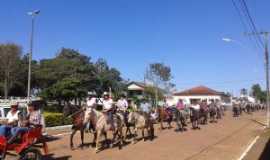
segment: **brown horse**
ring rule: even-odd
[[[73,138],[77,131],[80,131],[81,139],[81,145],[79,146],[83,147],[84,145],[84,131],[86,127],[86,125],[84,123],[84,119],[85,111],[81,108],[79,106],[71,105],[65,105],[63,109],[63,114],[65,117],[69,117],[68,116],[72,118],[72,132],[70,136],[70,148],[73,149],[74,149],[74,147]],[[96,137],[95,133],[93,143],[94,144]]]
[[[166,109],[162,107],[158,107],[157,109],[156,107],[156,112],[158,115],[158,120],[160,124],[160,128],[161,130],[165,129],[163,125],[164,120],[165,121],[167,122],[169,130],[171,127],[172,129],[171,123],[173,119],[173,115],[172,111],[171,111],[168,109]]]

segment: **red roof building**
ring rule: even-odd
[[[181,92],[176,93],[173,95],[178,96],[188,96],[203,95],[216,95],[218,96],[223,94],[224,93],[220,92],[217,91],[204,86],[197,86],[199,87],[190,88],[192,89],[185,90]]]
[[[173,99],[174,103],[177,103],[179,99],[183,100],[185,104],[190,104],[196,101],[200,101],[205,100],[209,103],[213,100],[222,100],[227,96],[223,93],[225,92],[220,92],[213,89],[209,88],[205,86],[199,86],[197,87],[196,87],[179,92],[174,93],[173,95]]]

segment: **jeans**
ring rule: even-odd
[[[26,132],[30,129],[26,127],[15,127],[11,129],[11,133],[12,137],[15,137],[19,135],[20,134],[21,134]]]
[[[0,127],[0,136],[9,137],[10,136],[10,132],[12,128],[11,126],[3,125],[1,126]]]

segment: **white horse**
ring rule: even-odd
[[[153,120],[151,120],[149,116],[144,115],[140,114],[137,112],[130,112],[128,116],[128,123],[133,124],[134,124],[135,127],[134,128],[135,136],[133,138],[133,143],[135,143],[137,139],[137,131],[140,130],[142,131],[142,137],[144,141],[146,140],[145,137],[144,131],[146,130],[148,131],[148,135],[152,141],[154,138],[154,129]]]
[[[93,125],[95,129],[96,135],[96,147],[95,149],[96,153],[99,151],[100,147],[100,139],[103,134],[105,136],[105,140],[107,140],[107,132],[112,131],[113,135],[112,144],[111,142],[110,147],[112,147],[115,142],[116,136],[118,137],[119,145],[119,149],[121,149],[123,142],[123,129],[125,125],[124,122],[124,118],[122,115],[118,114],[114,114],[112,120],[112,122],[108,122],[108,117],[106,114],[96,110],[97,109],[91,109],[89,119],[90,121]]]

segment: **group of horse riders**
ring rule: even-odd
[[[131,111],[137,111],[144,115],[145,117],[149,117],[150,119],[155,120],[161,121],[161,128],[163,128],[162,121],[167,121],[171,116],[171,122],[174,117],[173,113],[176,109],[180,113],[179,118],[180,116],[180,121],[183,126],[187,126],[186,122],[189,117],[192,123],[192,127],[195,129],[199,128],[198,125],[199,123],[203,124],[207,124],[209,116],[211,118],[211,122],[215,122],[216,120],[221,118],[224,113],[224,108],[221,104],[221,101],[217,100],[211,100],[209,105],[206,100],[198,101],[193,101],[190,105],[184,104],[183,100],[179,99],[176,105],[169,105],[166,100],[160,101],[157,104],[157,108],[152,107],[151,103],[148,102],[147,99],[143,98],[140,103],[138,108],[135,104],[129,105],[129,104],[124,94],[119,98],[117,102],[113,102],[113,101],[108,92],[104,92],[102,98],[98,98],[96,92],[89,92],[88,95],[89,96],[86,103],[84,122],[88,124],[91,109],[95,108],[102,113],[107,115],[107,120],[109,123],[112,122],[112,115],[117,112],[122,114],[126,123],[128,118],[128,113]],[[113,122],[111,126],[113,127]]]
[[[243,99],[239,99],[233,102],[233,116],[236,117],[240,116],[244,112],[248,114],[250,114],[255,111],[258,110],[264,110],[266,108],[266,104],[260,103],[253,103]]]
[[[129,132],[133,136],[133,140],[136,141],[137,134],[137,130],[141,129],[143,139],[145,139],[144,132],[146,130],[150,139],[154,139],[154,123],[160,123],[160,128],[163,129],[163,122],[168,122],[169,128],[171,127],[171,122],[176,122],[176,131],[185,131],[188,119],[191,123],[193,129],[200,129],[199,125],[216,122],[225,114],[226,107],[222,105],[221,100],[196,100],[191,102],[191,104],[185,104],[181,98],[176,104],[169,104],[165,99],[158,102],[154,105],[145,98],[141,99],[139,104],[132,101],[128,101],[126,95],[122,95],[115,103],[107,91],[103,93],[102,97],[98,97],[95,92],[89,92],[89,94],[85,105],[83,114],[79,114],[77,117],[83,117],[83,121],[82,125],[77,125],[76,117],[73,124],[74,128],[71,137],[70,145],[73,149],[73,137],[77,130],[81,130],[81,139],[83,145],[83,135],[86,128],[91,130],[94,135],[93,144],[96,143],[96,151],[98,151],[100,142],[99,138],[103,135],[107,140],[107,132],[112,131],[113,135],[111,142],[114,142],[115,138],[118,137],[120,147]],[[67,116],[68,114],[77,115],[75,111],[70,110],[72,106],[67,106],[63,109]],[[130,128],[134,128],[134,135],[131,131]],[[126,134],[123,133],[124,127],[126,128]],[[236,106],[234,103],[233,110]],[[75,107],[78,111],[79,107]]]
[[[179,99],[176,105],[170,105],[172,106],[165,105],[166,111],[169,112],[173,110],[180,113],[180,121],[183,126],[187,126],[186,120],[187,122],[188,118],[192,124],[192,128],[195,129],[200,129],[198,124],[207,124],[208,122],[208,117],[210,117],[210,122],[217,122],[217,119],[221,119],[222,115],[224,115],[224,106],[222,106],[220,101],[218,100],[211,100],[209,104],[208,105],[207,100],[196,100],[191,102],[193,103],[189,104],[184,104],[183,100]]]

